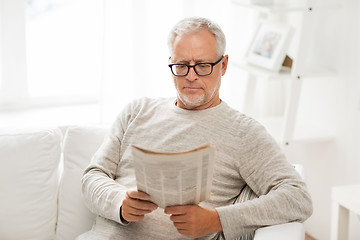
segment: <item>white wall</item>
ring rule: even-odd
[[[304,78],[300,99],[298,118],[298,126],[306,121],[320,128],[313,130],[325,133],[323,139],[300,141],[296,141],[284,150],[290,162],[302,164],[306,170],[306,181],[313,200],[314,210],[313,214],[305,223],[306,232],[320,240],[330,240],[331,225],[331,188],[335,186],[360,183],[360,94],[360,0],[344,0],[341,8],[321,10],[314,7],[312,13],[315,19],[312,23],[313,31],[311,31],[308,53],[306,60],[307,67],[311,69],[317,67],[330,70],[328,73],[309,78]],[[360,239],[360,220],[351,214],[350,240]],[[238,20],[234,24],[240,29],[252,23],[240,24],[240,16],[235,15]],[[304,132],[303,127],[297,127],[294,134]],[[237,7],[236,11],[241,10]]]
[[[336,164],[334,167],[335,170],[340,170],[336,176],[334,184],[337,185],[345,184],[360,183],[360,107],[359,103],[360,97],[360,2],[356,0],[347,0],[343,15],[345,16],[340,32],[342,37],[338,64],[341,78],[338,86],[341,91],[340,102],[338,108],[339,112],[337,121],[339,130],[338,143],[338,154]],[[350,239],[360,239],[360,219],[355,217],[355,214],[350,214]]]
[[[304,82],[299,113],[299,118],[309,119],[322,124],[335,133],[333,140],[322,142],[310,142],[296,143],[287,150],[290,161],[302,163],[306,169],[308,186],[313,198],[314,212],[311,218],[306,221],[306,231],[317,239],[324,240],[330,239],[331,207],[331,187],[341,185],[360,183],[360,111],[359,106],[360,92],[360,3],[356,0],[345,0],[343,8],[334,10],[326,10],[319,14],[315,27],[314,36],[312,40],[310,55],[308,59],[310,65],[321,65],[336,70],[336,76],[311,79]],[[352,213],[351,218],[350,239],[360,239],[360,221]]]

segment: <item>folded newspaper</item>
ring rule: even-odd
[[[134,157],[134,164],[137,186],[138,190],[145,192],[150,195],[150,200],[163,209],[169,206],[180,205],[198,204],[202,201],[209,199],[211,190],[214,165],[214,157],[215,149],[209,142],[187,152],[173,153],[155,152],[132,145],[132,153]]]

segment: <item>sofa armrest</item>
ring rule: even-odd
[[[282,224],[266,227],[261,228],[255,231],[254,239],[252,240],[290,240],[288,239],[295,240],[304,240],[305,238],[305,233],[303,224],[298,222],[291,222],[293,223],[288,223]]]

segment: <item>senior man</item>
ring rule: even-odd
[[[226,239],[231,239],[253,231],[260,227],[294,221],[304,221],[312,214],[311,198],[304,183],[285,157],[273,139],[259,123],[227,105],[219,96],[219,91],[222,77],[226,72],[229,57],[225,53],[225,36],[218,25],[206,18],[186,18],[176,24],[169,35],[170,61],[169,65],[178,97],[155,99],[143,98],[132,102],[120,113],[113,125],[109,136],[94,156],[82,179],[83,194],[90,210],[97,214],[96,221],[91,231],[82,235],[77,239],[217,239],[220,233]],[[133,157],[130,150],[132,144],[157,151],[168,152],[182,152],[209,141],[216,147],[215,164],[210,199],[197,205],[172,206],[162,209],[149,201],[149,195],[136,190],[136,181],[132,165]],[[242,203],[233,204],[240,191],[247,183],[260,198]]]

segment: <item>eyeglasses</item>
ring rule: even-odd
[[[194,65],[178,64],[168,64],[171,70],[173,75],[178,76],[186,76],[189,72],[191,67],[192,68],[193,68],[195,72],[198,76],[206,76],[211,74],[213,70],[213,67],[220,62],[223,58],[223,55],[220,59],[213,63],[198,63]]]

